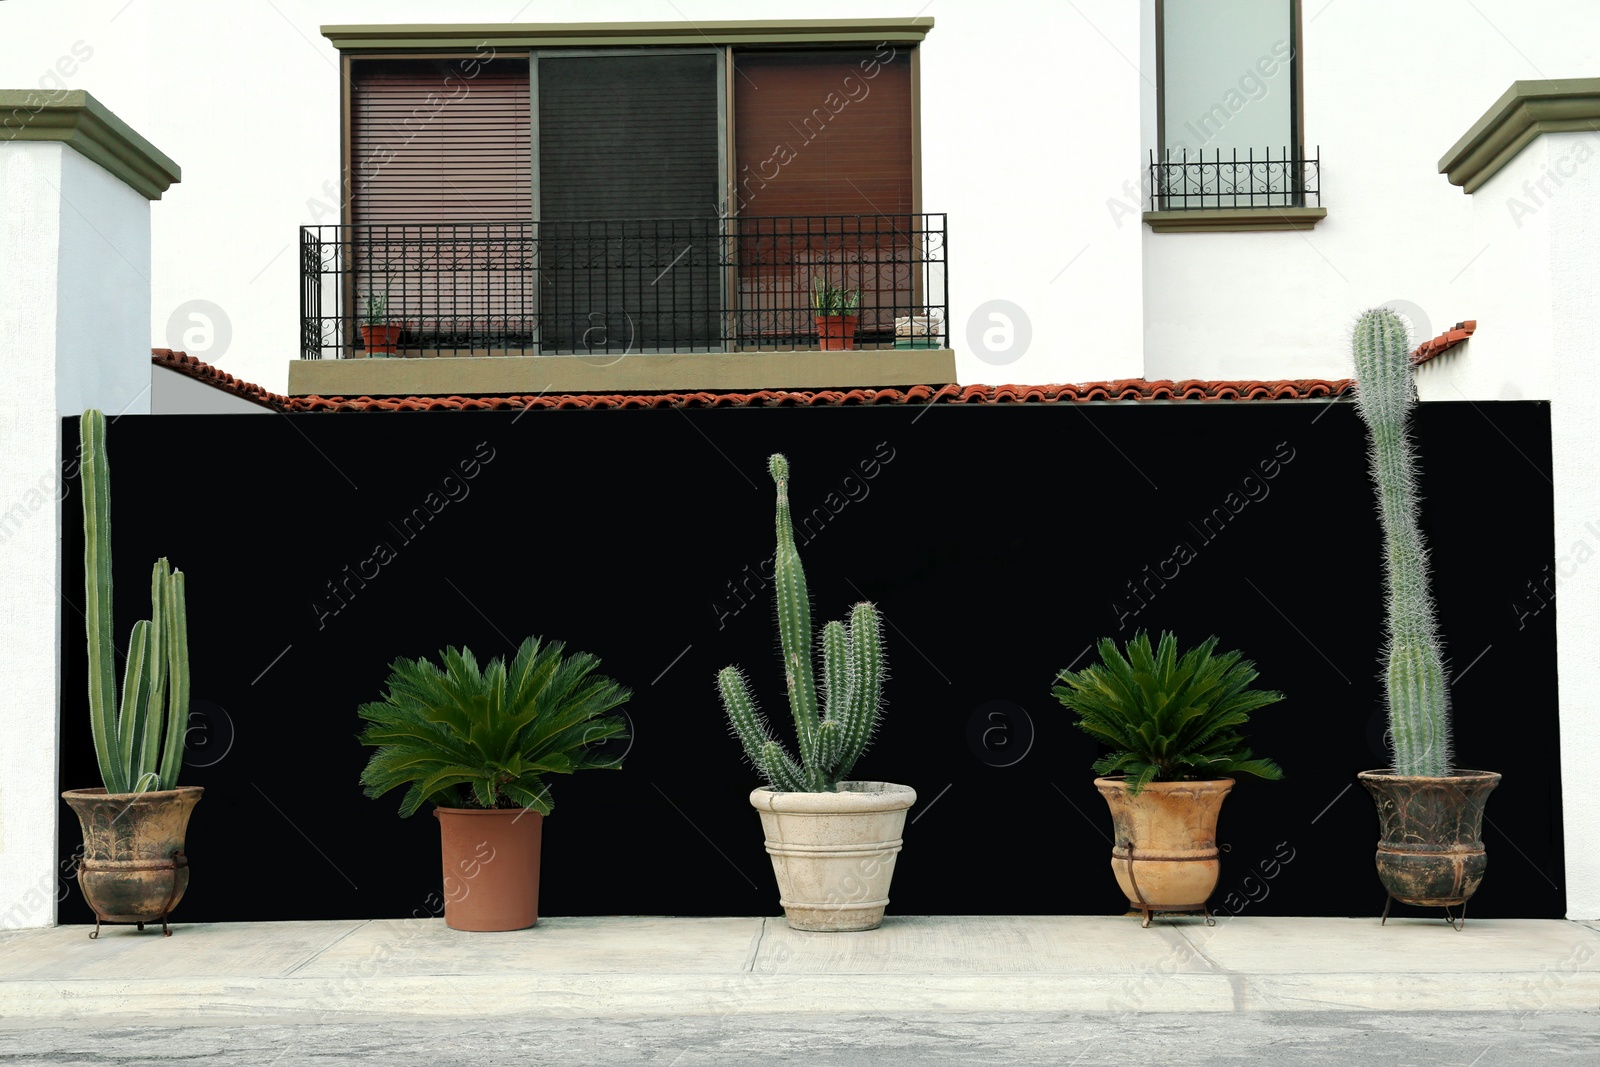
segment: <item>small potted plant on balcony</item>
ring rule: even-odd
[[[1391,901],[1446,908],[1463,908],[1481,882],[1488,864],[1480,830],[1488,794],[1500,783],[1500,773],[1453,767],[1448,684],[1429,586],[1428,560],[1417,511],[1416,462],[1406,424],[1416,398],[1410,340],[1405,322],[1392,311],[1380,307],[1361,314],[1353,334],[1358,409],[1369,430],[1371,476],[1376,487],[1384,539],[1386,583],[1386,696],[1393,765],[1357,775],[1376,802],[1381,827],[1375,863],[1386,892],[1385,922]]]
[[[791,713],[798,736],[798,762],[773,738],[737,666],[727,666],[716,678],[726,712],[749,760],[769,784],[752,791],[749,800],[759,812],[788,924],[793,929],[822,932],[871,930],[881,925],[906,815],[917,796],[911,787],[882,782],[846,780],[871,738],[879,718],[885,664],[879,615],[872,603],[856,603],[848,621],[830,621],[822,629],[821,695],[814,675],[810,607],[804,573],[794,540],[788,499],[789,465],[783,454],[773,454],[768,467],[777,489],[775,579],[780,639]]]
[[[855,334],[858,322],[859,290],[835,287],[821,276],[812,278],[812,302],[820,349],[824,351],[855,350]]]
[[[151,574],[151,618],[135,622],[130,636],[119,711],[113,626],[108,466],[103,412],[90,409],[80,419],[84,524],[85,602],[91,733],[104,788],[66,790],[62,796],[79,818],[85,847],[76,873],[80,887],[96,918],[95,938],[103,922],[143,924],[159,920],[169,936],[168,917],[184,895],[189,879],[186,834],[190,816],[204,789],[177,786],[188,719],[189,667],[184,576],[161,557]]]
[[[384,699],[360,706],[358,714],[368,723],[358,740],[376,749],[359,779],[373,799],[406,785],[399,813],[408,818],[425,802],[433,803],[440,824],[446,922],[452,929],[503,932],[536,924],[543,819],[553,805],[542,775],[621,767],[621,758],[605,755],[597,745],[626,733],[625,720],[606,714],[628,701],[631,691],[595,672],[600,660],[586,652],[563,657],[564,645],[530,637],[522,643],[509,666],[498,656],[481,669],[470,650],[445,649],[440,666],[426,660],[399,659],[392,664]]]
[[[389,324],[387,313],[387,293],[369,293],[363,298],[363,316],[360,330],[365,350],[369,356],[394,355],[402,330],[402,326]]]
[[[1111,866],[1121,889],[1149,927],[1153,912],[1205,912],[1221,870],[1215,833],[1222,803],[1235,781],[1227,775],[1246,774],[1275,781],[1283,771],[1270,760],[1254,758],[1238,731],[1253,711],[1283,699],[1281,693],[1250,688],[1258,673],[1237,651],[1216,656],[1214,636],[1179,657],[1175,637],[1164,631],[1153,653],[1148,634],[1140,630],[1127,644],[1126,658],[1109,637],[1098,642],[1101,661],[1078,672],[1060,671],[1053,693],[1062,704],[1079,714],[1078,727],[1108,745],[1112,751],[1093,765],[1096,787],[1108,802],[1115,830]]]

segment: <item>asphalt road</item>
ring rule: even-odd
[[[203,1062],[207,1067],[357,1064],[501,1065],[564,1064],[682,1067],[791,1063],[831,1067],[1048,1064],[1057,1067],[1268,1064],[1303,1067],[1513,1067],[1600,1064],[1600,1013],[1477,1013],[1237,1012],[1202,1014],[950,1014],[894,1017],[741,1015],[548,1020],[508,1017],[371,1020],[318,1025],[283,1024],[11,1028],[0,1020],[0,1065],[135,1065]]]

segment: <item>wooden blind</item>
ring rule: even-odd
[[[912,97],[909,52],[885,47],[882,51],[744,52],[735,55],[734,121],[738,280],[741,309],[741,343],[754,346],[812,343],[812,286],[819,281],[857,293],[861,336],[891,337],[895,318],[919,311],[921,285],[915,262],[923,256],[920,221],[913,219]]]
[[[736,55],[734,122],[737,202],[740,215],[909,214],[913,209],[912,120],[910,58],[907,50],[880,52],[744,52]]]
[[[526,220],[531,218],[531,140],[529,67],[526,56],[500,57],[484,62],[470,56],[459,59],[419,60],[358,60],[352,63],[350,191],[354,224]]]

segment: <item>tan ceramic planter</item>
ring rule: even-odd
[[[787,922],[795,930],[826,932],[871,930],[881,925],[897,855],[901,849],[906,812],[916,801],[916,792],[911,787],[881,782],[842,782],[837,793],[778,792],[765,787],[754,790],[749,799],[760,815]]]
[[[1129,795],[1127,783],[1120,779],[1099,778],[1094,783],[1109,804],[1114,828],[1113,871],[1130,904],[1142,912],[1147,927],[1152,913],[1164,911],[1203,911],[1217,884],[1221,868],[1215,833],[1222,802],[1234,784],[1232,780],[1149,783],[1137,797]]]
[[[183,896],[190,878],[184,843],[190,816],[204,789],[192,786],[144,793],[109,794],[102,788],[64,791],[62,795],[80,819],[85,849],[77,873],[80,889],[97,918],[95,938],[102,922],[131,923],[162,922],[164,934],[170,934],[166,921]]]
[[[443,873],[444,917],[449,928],[466,931],[506,931],[523,929],[536,925],[542,838],[542,814],[518,809],[458,809],[441,807],[434,810],[440,824]]]

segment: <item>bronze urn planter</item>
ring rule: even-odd
[[[1500,783],[1500,773],[1474,770],[1458,770],[1446,777],[1403,776],[1386,769],[1361,772],[1358,777],[1376,802],[1381,830],[1376,855],[1377,873],[1389,897],[1384,914],[1386,920],[1390,903],[1397,900],[1408,905],[1440,907],[1448,909],[1462,907],[1460,919],[1464,924],[1466,903],[1482,882],[1487,866],[1487,855],[1480,835],[1487,796]]]
[[[66,791],[61,795],[79,817],[85,849],[76,869],[80,889],[96,917],[95,939],[102,923],[135,923],[141,931],[145,923],[161,921],[164,936],[171,936],[168,919],[188,888],[189,870],[185,841],[190,816],[203,792],[203,787],[191,786],[143,793],[109,794],[102,788]]]

